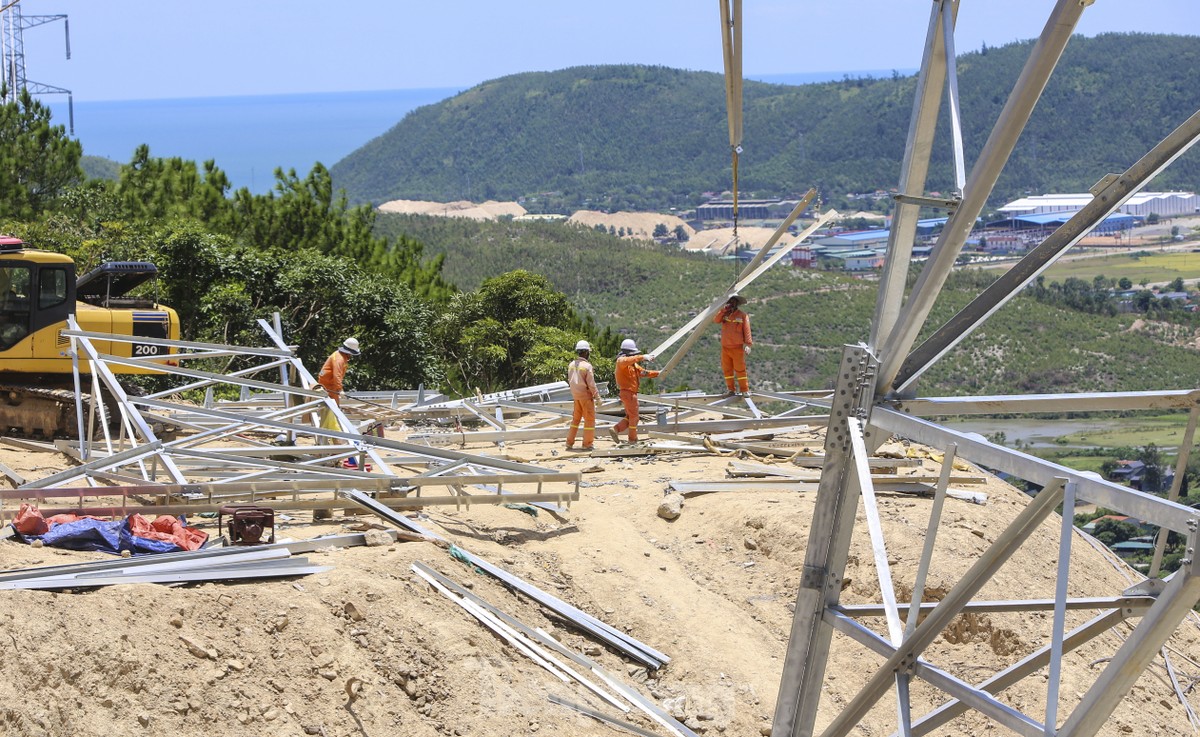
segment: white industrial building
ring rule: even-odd
[[[1200,213],[1200,197],[1191,192],[1142,192],[1134,195],[1117,211],[1119,212],[1144,218],[1152,213],[1165,217]],[[1077,211],[1087,205],[1094,197],[1088,193],[1077,194],[1054,194],[1030,196],[1013,201],[1001,207],[999,211],[1011,216]]]

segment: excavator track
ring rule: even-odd
[[[78,437],[75,408],[76,396],[72,390],[14,384],[0,384],[0,431],[7,435],[49,439],[57,437]],[[82,400],[90,403],[90,395],[83,395]]]

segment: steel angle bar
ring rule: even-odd
[[[413,408],[418,412],[458,408],[467,403],[486,405],[501,400],[521,400],[540,399],[547,400],[551,397],[569,390],[569,385],[564,381],[558,381],[549,383],[482,395],[482,397],[471,397],[434,403],[429,403]]]
[[[652,351],[653,355],[659,356],[687,333],[691,333],[684,345],[679,348],[661,371],[662,376],[674,368],[711,322],[713,315],[728,298],[724,295],[712,303],[673,335]],[[772,266],[837,215],[837,211],[829,210],[801,232],[788,246],[780,249],[753,269],[741,275],[728,293],[742,291]],[[777,229],[775,237],[780,233]]]
[[[231,374],[221,374],[194,369],[164,365],[149,359],[126,358],[113,355],[98,354],[99,359],[108,364],[153,370],[165,374],[200,379],[216,384],[227,384],[270,391],[285,391],[289,394],[314,398],[324,398],[326,393],[266,381],[251,379]],[[278,368],[278,364],[256,368],[256,371]]]
[[[233,415],[238,418],[231,422],[228,415],[221,418],[221,426],[208,429],[199,433],[167,442],[166,447],[189,447],[217,441],[243,432],[264,420],[282,421],[315,411],[325,404],[323,400],[298,405],[255,417],[247,417],[243,415]],[[309,426],[306,422],[299,425],[295,423],[288,423],[293,433]],[[214,418],[209,414],[209,420]],[[210,413],[206,408],[205,413]]]
[[[966,181],[963,147],[963,139],[960,113],[954,37],[955,12],[957,8],[957,0],[952,0],[947,9],[947,2],[940,3],[942,7],[941,20],[945,60],[948,104],[951,127],[955,182],[957,192],[961,197]]]
[[[126,516],[133,513],[148,514],[188,514],[219,511],[224,505],[237,501],[253,501],[270,498],[272,508],[279,510],[307,510],[344,508],[348,505],[344,499],[331,498],[299,500],[277,498],[290,492],[277,486],[275,490],[254,496],[233,494],[216,497],[216,501],[210,503],[206,500],[184,503],[149,505],[70,507],[43,509],[43,513],[49,515],[66,513],[85,514],[100,516]],[[580,499],[577,492],[544,492],[528,494],[400,497],[388,497],[383,501],[389,508],[402,509],[418,509],[430,506],[451,506],[468,508],[472,505],[488,505],[518,503],[568,503]]]
[[[458,596],[421,570],[414,567],[414,572],[433,588],[464,610],[509,645],[564,683],[568,683],[570,679],[564,671],[568,670],[543,651],[509,628],[485,610],[466,599]]]
[[[748,481],[731,480],[693,481],[672,480],[667,483],[672,490],[685,495],[708,493],[748,491],[785,491],[808,492],[818,490],[819,478],[810,480],[792,479],[763,479]],[[935,488],[928,484],[899,481],[881,481],[874,484],[877,491],[891,493],[933,494]]]
[[[1179,625],[1190,613],[1200,599],[1200,579],[1193,570],[1193,563],[1189,562],[1175,572],[1154,605],[1143,616],[1133,631],[1113,656],[1099,677],[1091,686],[1058,732],[1061,737],[1092,737],[1103,727],[1115,709]],[[1197,542],[1197,532],[1193,530],[1188,536],[1188,548],[1195,549]]]
[[[1057,258],[1116,210],[1200,139],[1200,110],[1187,120],[1120,176],[1109,183],[1086,205],[1038,246],[1027,254],[968,305],[939,329],[905,359],[895,378],[895,389],[902,390],[1051,265]]]
[[[1050,658],[1046,704],[1045,728],[1047,737],[1053,737],[1057,723],[1058,701],[1062,678],[1062,662],[1066,624],[1066,603],[1068,596],[1071,544],[1073,536],[1076,495],[1076,488],[1074,482],[1068,482],[1065,487],[1061,513],[1060,539],[1058,565],[1056,575],[1055,604],[1052,625]]]
[[[168,570],[171,565],[181,568],[186,568],[209,562],[215,563],[225,558],[246,556],[246,548],[218,548],[213,550],[186,551],[134,557],[129,559],[118,558],[91,562],[30,568],[0,573],[0,584],[29,579],[47,579],[111,573],[115,571],[137,571],[149,566],[167,566],[156,570]],[[268,552],[275,556],[281,555],[286,557],[290,551],[280,548],[278,552],[256,547],[257,558],[265,557]]]
[[[564,418],[568,419],[572,417],[574,410],[564,407],[559,407],[542,404],[504,400],[499,400],[496,404],[500,407],[519,410],[523,412],[554,415],[551,419],[559,420]],[[605,415],[597,412],[596,419],[616,422],[621,418],[614,415]]]
[[[146,395],[152,398],[160,398],[191,390],[209,387],[216,383],[225,383],[206,380],[201,380],[167,389],[163,391]],[[241,377],[254,374],[260,371],[280,367],[289,364],[288,359],[279,359],[263,365],[258,365],[230,372],[221,376]],[[179,354],[171,354],[175,356]]]
[[[445,443],[478,443],[513,442],[555,439],[562,437],[564,433],[563,428],[543,428],[528,430],[488,431],[466,432],[414,433],[409,435],[409,441]],[[803,418],[775,418],[722,420],[679,422],[669,422],[667,426],[672,432],[690,432],[705,433],[741,430],[746,428],[759,429],[794,426],[802,419],[814,427],[825,424],[827,416]],[[648,424],[641,427],[649,428],[653,426]],[[427,446],[413,446],[420,449]]]
[[[283,339],[281,332],[277,332],[270,323],[260,317],[257,322],[266,335],[280,349],[285,350],[292,354],[291,367],[301,385],[315,387],[318,383],[299,359],[294,357],[294,351],[292,347],[287,345]],[[336,419],[339,427],[352,430],[355,426],[332,398],[325,397],[325,407]],[[366,454],[380,471],[386,472],[390,470],[374,447],[366,447]],[[283,428],[289,433],[298,432],[297,428]],[[314,425],[319,425],[314,416]]]
[[[294,354],[289,350],[276,348],[236,346],[210,343],[114,334],[80,330],[76,327],[61,331],[62,335],[66,336],[115,342],[140,343],[179,348],[214,351],[228,351],[240,355],[252,355],[268,357],[290,357]],[[165,358],[173,359],[177,356],[173,354]]]
[[[1044,668],[1050,659],[1050,647],[1047,645],[976,686],[978,690],[996,694]],[[1126,613],[1121,609],[1114,609],[1102,613],[1068,633],[1063,641],[1064,652],[1069,652],[1110,630],[1126,619]],[[912,735],[919,737],[943,726],[972,707],[956,699],[944,704],[914,722]],[[899,737],[897,733],[891,737]]]
[[[910,637],[917,624],[921,601],[923,597],[926,578],[931,564],[942,512],[957,450],[957,445],[949,443],[943,455],[941,473],[936,488],[934,503],[931,510],[923,547],[912,589],[912,595],[905,625],[905,637]],[[903,730],[905,735],[911,735],[911,724],[906,721]]]
[[[98,353],[88,338],[76,336],[76,346],[82,349],[90,359],[93,382],[102,381],[116,402],[124,423],[128,423],[135,428],[144,443],[151,443],[158,440],[153,430],[133,405],[129,403],[129,397],[106,364],[98,358]],[[166,472],[177,482],[183,481],[182,476],[167,457],[162,457],[161,461]],[[73,316],[68,316],[68,327],[73,330],[79,328]],[[102,425],[107,433],[107,425],[102,421]],[[103,403],[98,404],[103,409]]]
[[[848,345],[844,347],[824,442],[825,461],[810,525],[810,530],[772,725],[772,737],[811,735],[819,707],[833,629],[823,619],[825,608],[838,604],[857,507],[857,487],[850,482],[850,451],[846,419],[866,415],[877,362],[869,347]]]
[[[140,573],[186,570],[201,568],[206,570],[250,564],[259,565],[280,561],[292,561],[291,552],[285,549],[229,548],[220,549],[235,551],[231,554],[217,557],[191,558],[165,561],[155,560],[156,556],[146,556],[150,561],[137,566],[124,565],[97,571],[82,572],[57,576],[43,576],[42,580],[60,578],[76,580],[85,580],[89,578],[124,575],[132,571]]]
[[[530,633],[534,631],[477,596],[467,596],[464,589],[422,563],[414,562],[411,567],[414,572],[444,595],[459,604],[483,624],[494,631],[537,662],[552,672],[556,669],[589,690],[610,705],[627,713],[630,709],[611,694],[571,668],[545,649],[535,636]]]
[[[848,702],[821,734],[827,737],[847,734],[885,693],[896,672],[910,667],[920,655],[983,586],[987,584],[993,575],[1055,509],[1062,498],[1065,480],[1059,480],[1057,484],[1045,487],[1016,517],[984,552],[931,613],[924,619],[868,681],[866,685]]]
[[[669,658],[620,631],[464,549],[456,548],[464,561],[504,583],[512,589],[541,604],[589,634],[652,669],[656,669],[669,662]],[[347,490],[345,497],[401,528],[441,540],[445,539],[364,494]]]
[[[898,410],[920,417],[1041,412],[1093,412],[1143,410],[1147,409],[1170,410],[1192,409],[1200,405],[1200,390],[1164,390],[1129,392],[1098,392],[1063,394],[998,395],[985,396],[898,398],[889,403]]]
[[[1200,407],[1193,407],[1189,415],[1188,422],[1177,455],[1173,481],[1167,495],[1168,500],[1177,501],[1179,497],[1193,447],[1197,423],[1200,418]],[[1160,528],[1156,537],[1154,552],[1150,568],[1147,573],[1148,578],[1154,579],[1158,578],[1168,536],[1168,531]]]
[[[480,466],[522,472],[539,473],[545,470],[534,465],[513,462],[489,456],[462,453],[366,435],[301,426],[263,418],[259,418],[250,422],[261,427],[273,428],[284,432],[289,431],[359,443],[374,449],[383,449],[407,452],[444,460],[468,460]],[[241,422],[245,419],[235,413],[209,409],[204,411],[212,416],[235,422]],[[151,406],[161,406],[166,403],[139,398],[138,402]]]
[[[232,569],[170,571],[124,576],[90,578],[81,580],[40,580],[36,579],[0,584],[0,589],[54,589],[95,587],[122,584],[153,583],[184,583],[219,580],[253,579],[302,576],[332,570],[330,566],[321,566],[299,564],[285,567],[264,566],[257,568],[244,570]]]
[[[651,406],[658,406],[670,408],[682,408],[702,413],[709,412],[737,418],[752,418],[754,414],[745,409],[714,404],[705,404],[697,402],[683,401],[676,399],[663,399],[648,395],[638,395],[639,404],[645,404]]]
[[[549,694],[548,699],[553,703],[563,706],[621,730],[643,737],[661,737],[657,733],[646,730],[636,725],[608,715],[594,709],[564,699],[554,694]]]
[[[1076,482],[1078,497],[1110,509],[1114,509],[1153,524],[1186,534],[1200,523],[1197,511],[1162,498],[1109,482],[1089,477],[1073,469],[1058,465],[1024,453],[997,445],[882,406],[877,406],[873,412],[871,422],[884,430],[933,447],[943,447],[951,441],[959,446],[959,455],[981,465],[1045,486],[1055,483],[1056,478]]]
[[[698,737],[695,733],[658,707],[654,702],[612,676],[595,663],[591,663],[591,670],[608,685],[676,737]],[[539,629],[537,633],[547,645],[570,657],[572,652],[547,633]]]
[[[948,9],[943,1],[932,4],[906,141],[899,182],[899,192],[911,195],[924,192],[936,126],[946,75],[946,55],[939,27],[940,15]],[[877,347],[891,332],[902,302],[919,215],[919,205],[897,199],[894,212],[871,331],[868,344]],[[954,2],[950,11],[957,11],[958,3]]]
[[[261,458],[179,447],[171,449],[173,453],[184,458],[193,458],[217,463],[218,467],[231,468],[237,466],[284,471],[301,471],[315,474],[357,478],[391,477],[391,475],[377,474],[358,470],[312,465],[318,463],[328,462],[329,458],[318,458],[305,462],[291,462],[268,458]],[[345,447],[343,452],[356,453],[356,448]]]
[[[857,483],[862,500],[882,599],[890,638],[893,645],[898,646],[902,639],[904,627],[900,619],[888,559],[885,540],[869,469],[866,463],[867,454],[861,424],[857,418],[848,418],[847,422],[851,447],[851,483]]]
[[[877,386],[879,393],[886,393],[891,387],[901,365],[924,324],[942,287],[971,231],[1032,112],[1089,0],[1058,0],[1028,58],[969,176],[960,205],[949,217],[933,249],[932,255],[921,272],[898,316],[894,328],[878,348],[881,362]]]
[[[908,666],[916,676],[998,723],[1025,737],[1045,737],[1045,726],[1010,706],[999,701],[987,692],[972,686],[948,673],[917,658]],[[825,616],[831,626],[884,657],[894,656],[895,649],[883,638],[849,618],[828,609]]]
[[[1119,609],[1127,616],[1137,615],[1153,606],[1156,599],[1151,596],[1119,596],[1117,597],[1091,597],[1073,598],[1065,600],[1065,608],[1070,611],[1081,611]],[[973,601],[963,606],[962,613],[985,614],[1002,614],[1040,612],[1051,612],[1055,607],[1056,599],[1033,599],[1031,600],[991,600]],[[884,606],[880,604],[864,604],[860,605],[839,605],[833,609],[852,618],[880,617],[884,615]],[[938,602],[919,602],[919,610],[922,615],[928,614],[938,606]]]
[[[827,410],[831,405],[833,398],[829,390],[810,390],[783,392],[773,392],[757,388],[752,391],[752,395],[775,400],[794,403],[804,406],[810,404]]]
[[[47,488],[68,480],[76,479],[87,474],[92,471],[104,470],[144,458],[145,456],[157,453],[162,448],[162,441],[156,439],[146,444],[100,458],[95,458],[79,466],[64,470],[40,479],[28,482],[17,488],[26,489]]]

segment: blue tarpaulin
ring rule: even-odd
[[[45,545],[76,550],[93,550],[119,554],[123,550],[129,550],[133,555],[175,552],[184,549],[174,543],[136,536],[131,532],[130,517],[122,520],[110,521],[87,519],[53,525],[49,531],[41,535],[23,535],[24,540],[41,540]],[[180,522],[187,525],[181,517]]]

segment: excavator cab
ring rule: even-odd
[[[0,353],[9,351],[26,342],[12,358],[33,358],[33,342],[24,340],[38,331],[56,323],[64,322],[73,311],[75,299],[75,268],[70,258],[57,254],[39,254],[40,258],[24,258],[23,243],[16,238],[0,237]]]
[[[179,339],[178,315],[173,310],[158,303],[154,288],[158,271],[154,264],[146,262],[112,262],[103,264],[76,280],[76,266],[68,255],[29,248],[19,239],[0,235],[0,382],[16,373],[32,376],[70,376],[73,367],[68,355],[69,339],[60,334],[73,314],[83,331],[107,333],[150,339],[146,342],[96,342],[98,351],[134,358],[151,358],[170,355],[170,348],[157,343],[156,339]],[[125,367],[121,373],[146,373],[145,368]]]
[[[166,358],[172,349],[162,341],[179,339],[179,320],[175,310],[158,303],[154,290],[143,286],[154,282],[158,269],[146,262],[109,262],[76,281],[75,262],[64,254],[29,248],[18,238],[0,236],[0,435],[14,431],[29,436],[52,437],[77,434],[76,403],[84,399],[74,391],[70,338],[61,334],[73,315],[82,331],[128,337],[134,340],[92,340],[96,352],[127,358]],[[153,366],[114,367],[118,374],[157,374]],[[79,363],[80,372],[92,371],[86,356]]]

